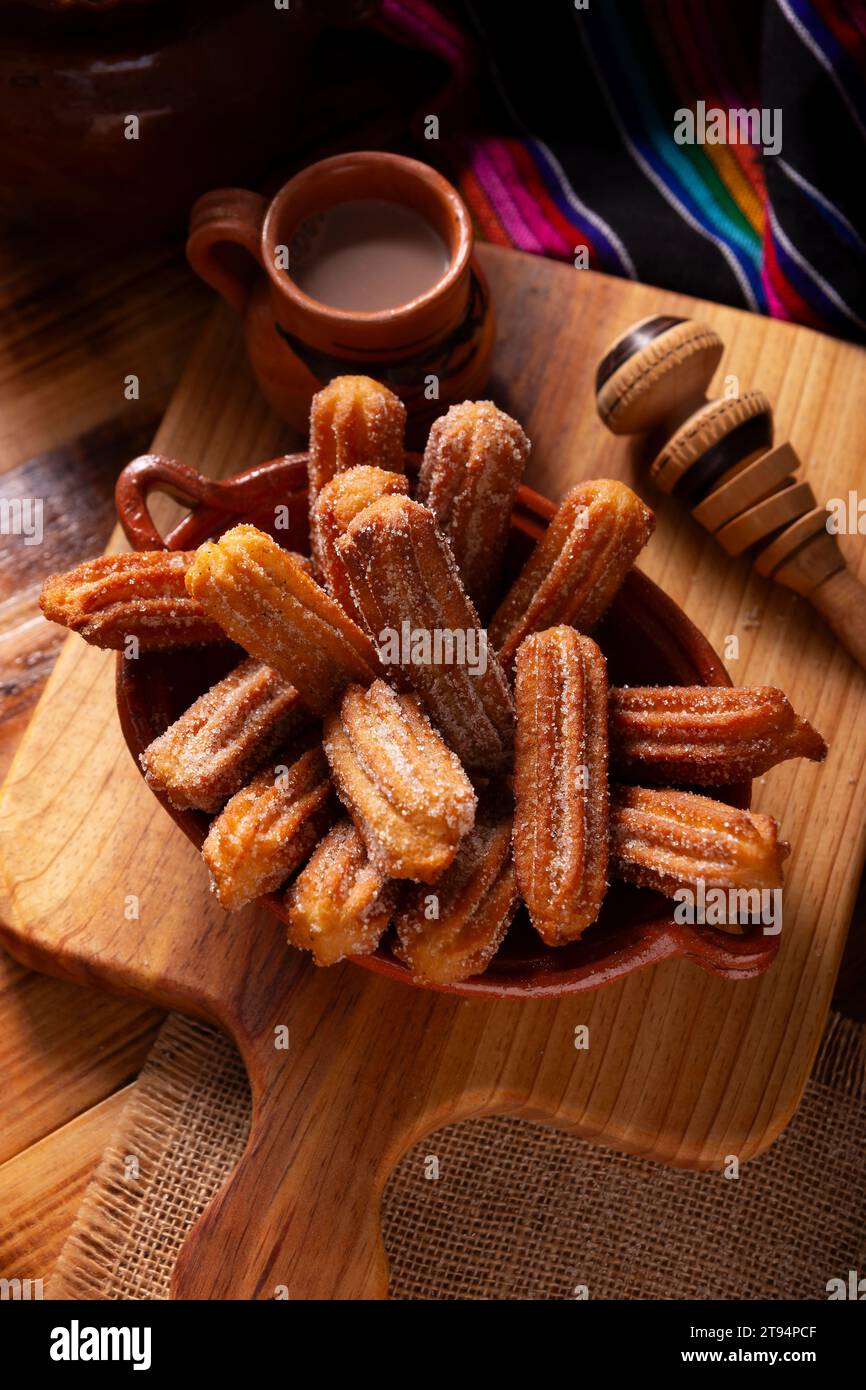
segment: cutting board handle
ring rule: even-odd
[[[274,475],[285,475],[287,494],[291,489],[291,469],[299,473],[299,481],[306,479],[306,454],[282,455],[238,474],[228,483],[215,482],[203,474],[173,458],[156,454],[148,454],[137,457],[122,470],[114,490],[119,520],[128,541],[135,551],[160,550],[166,548],[167,539],[162,536],[150,513],[148,501],[151,492],[158,491],[198,511],[203,508],[215,513],[214,520],[218,522],[220,514],[228,514],[236,520],[239,514],[251,513],[274,502]]]
[[[395,1161],[419,1138],[441,1124],[502,1107],[496,1088],[473,1086],[465,1065],[480,1029],[504,1011],[516,1025],[518,1016],[513,1004],[480,1004],[465,1021],[463,1061],[443,1069],[439,1045],[431,1042],[431,1026],[447,1029],[459,1015],[460,1001],[386,981],[347,963],[322,971],[284,945],[281,935],[267,930],[253,939],[249,974],[239,981],[223,1017],[243,1056],[252,1090],[253,1118],[250,1139],[241,1160],[183,1244],[172,1277],[172,1298],[184,1300],[367,1300],[387,1297],[388,1265],[380,1228],[380,1196]],[[507,1108],[520,1110],[523,1091],[518,1081]],[[422,1190],[427,1176],[420,1166],[415,1173]]]

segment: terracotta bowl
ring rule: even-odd
[[[542,945],[522,908],[506,940],[485,974],[444,990],[467,997],[550,997],[585,991],[666,959],[683,956],[715,974],[739,980],[760,974],[772,963],[779,938],[754,931],[738,937],[713,928],[674,923],[671,903],[657,893],[616,883],[609,890],[600,919],[578,942],[557,950]],[[119,477],[116,496],[121,524],[134,549],[191,549],[240,521],[250,521],[290,548],[307,553],[306,454],[283,456],[218,483],[171,459],[148,455],[131,462]],[[612,684],[731,684],[717,654],[677,605],[643,574],[634,569],[595,635],[607,658]],[[239,649],[229,644],[180,652],[144,654],[135,662],[117,657],[117,704],[123,733],[134,758],[200,694],[239,660]],[[527,488],[520,488],[512,520],[512,534],[507,562],[510,580],[556,510],[551,502]],[[189,513],[163,540],[149,515],[148,496],[157,489],[192,507]],[[394,958],[387,938],[374,954],[354,961],[362,968],[411,984],[407,968]],[[162,795],[158,799],[197,848],[207,833],[208,819],[203,813],[175,810]],[[750,784],[737,785],[711,793],[743,808],[749,804]],[[290,527],[273,533],[274,507],[288,503]],[[287,918],[278,895],[264,896],[262,904],[283,921]],[[418,464],[407,455],[409,472]]]

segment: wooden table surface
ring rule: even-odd
[[[126,461],[147,447],[213,301],[187,269],[178,246],[106,257],[86,249],[66,252],[60,262],[27,236],[0,237],[0,498],[43,498],[45,542],[25,547],[19,537],[0,535],[0,780],[53,664],[64,635],[41,621],[36,600],[43,576],[102,550],[114,521],[112,493],[116,474]],[[27,972],[0,951],[0,1071],[4,1084],[3,1120],[0,1124],[0,1277],[47,1279],[83,1191],[161,1023],[159,1012]],[[866,1020],[866,900],[862,889],[834,1004],[850,1017]],[[128,399],[124,383],[132,374],[140,380],[138,399]]]

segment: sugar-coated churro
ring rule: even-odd
[[[376,652],[367,637],[339,606],[273,539],[249,524],[241,524],[226,532],[219,540],[199,546],[186,577],[187,590],[234,641],[271,666],[296,687],[305,703],[315,712],[323,715],[351,681],[371,681],[377,672]]]
[[[344,818],[338,821],[320,843],[289,889],[285,900],[290,920],[288,935],[289,944],[310,951],[319,966],[331,965],[348,956],[360,956],[372,953],[389,924],[396,905],[397,884],[386,879],[370,858],[362,835],[350,819]]]
[[[556,946],[577,938],[597,918],[607,887],[608,845],[608,798],[607,681],[605,660],[594,641],[562,625],[527,638],[518,649],[516,667],[517,734],[515,756],[515,806],[514,851],[519,886],[533,922],[546,944]]]
[[[46,618],[76,632],[92,646],[125,651],[132,637],[140,652],[225,641],[225,635],[196,599],[186,593],[185,576],[194,557],[193,552],[163,550],[105,555],[86,562],[65,573],[52,575],[44,582],[39,604]]]
[[[321,489],[311,513],[311,527],[323,582],[331,595],[351,617],[355,617],[351,594],[343,562],[335,544],[346,531],[354,517],[379,498],[388,495],[404,495],[408,493],[408,481],[404,474],[391,472],[372,466],[358,466],[338,474]]]
[[[462,840],[455,860],[433,887],[414,886],[406,891],[395,917],[399,943],[394,952],[408,965],[414,980],[424,983],[450,984],[484,972],[505,936],[518,904],[517,880],[511,852],[512,813],[494,794],[483,801],[473,828]]]
[[[723,785],[759,776],[775,765],[790,758],[805,757],[820,762],[826,755],[826,744],[814,728],[794,711],[783,691],[772,688],[693,687],[633,687],[610,690],[610,713],[611,762],[618,776],[656,784]]]
[[[424,506],[403,496],[383,497],[356,516],[336,548],[343,561],[357,612],[377,645],[380,660],[389,673],[416,692],[433,723],[466,767],[492,773],[508,764],[513,740],[513,707],[506,679],[493,653],[488,652],[486,635],[462,586],[451,549],[437,529],[432,513]]]
[[[275,890],[306,860],[333,819],[328,765],[319,743],[299,753],[297,744],[277,753],[271,764],[261,769],[246,786],[236,793],[212,823],[202,849],[217,898],[226,910],[235,910],[264,894]]]
[[[338,710],[325,720],[324,745],[337,793],[363,835],[372,861],[384,876],[433,882],[454,859],[460,840],[474,824],[476,796],[458,760],[434,730],[414,696],[396,693],[380,679],[367,689],[350,685]]]
[[[566,495],[544,534],[490,623],[490,638],[506,669],[510,668],[519,645],[527,635],[562,623],[589,633],[608,606],[654,529],[654,515],[631,489],[616,480],[604,479],[580,483]]]
[[[612,794],[610,850],[612,871],[623,880],[673,896],[679,889],[696,889],[701,881],[705,888],[740,889],[774,889],[782,885],[782,862],[790,848],[778,838],[777,823],[769,816],[751,813],[691,792],[620,786]]]
[[[451,407],[431,428],[418,480],[416,498],[429,507],[451,546],[466,591],[481,614],[487,615],[498,590],[502,559],[508,535],[514,499],[530,452],[529,441],[519,424],[489,401],[466,402]]]
[[[336,475],[357,465],[370,465],[393,472],[404,472],[404,439],[406,412],[403,403],[385,386],[369,377],[347,375],[334,378],[313,397],[310,414],[309,460],[309,503],[311,512],[321,488]]]
[[[248,657],[226,676],[203,694],[139,755],[149,786],[165,794],[177,809],[193,808],[214,813],[244,785],[275,748],[298,732],[310,717],[296,689],[256,658]]]

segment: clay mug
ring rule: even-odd
[[[312,395],[334,375],[365,374],[384,382],[406,402],[411,436],[418,440],[431,420],[454,402],[483,395],[495,333],[488,283],[473,257],[473,236],[470,217],[456,189],[435,170],[416,160],[384,152],[354,152],[329,158],[306,168],[284,185],[269,203],[259,194],[239,189],[217,189],[196,200],[191,215],[187,254],[191,268],[241,314],[248,357],[263,394],[278,415],[305,432]],[[423,217],[443,239],[449,255],[445,272],[432,288],[407,303],[373,312],[338,309],[313,299],[299,288],[285,267],[293,236],[308,218],[355,199],[377,199],[400,204]]]

